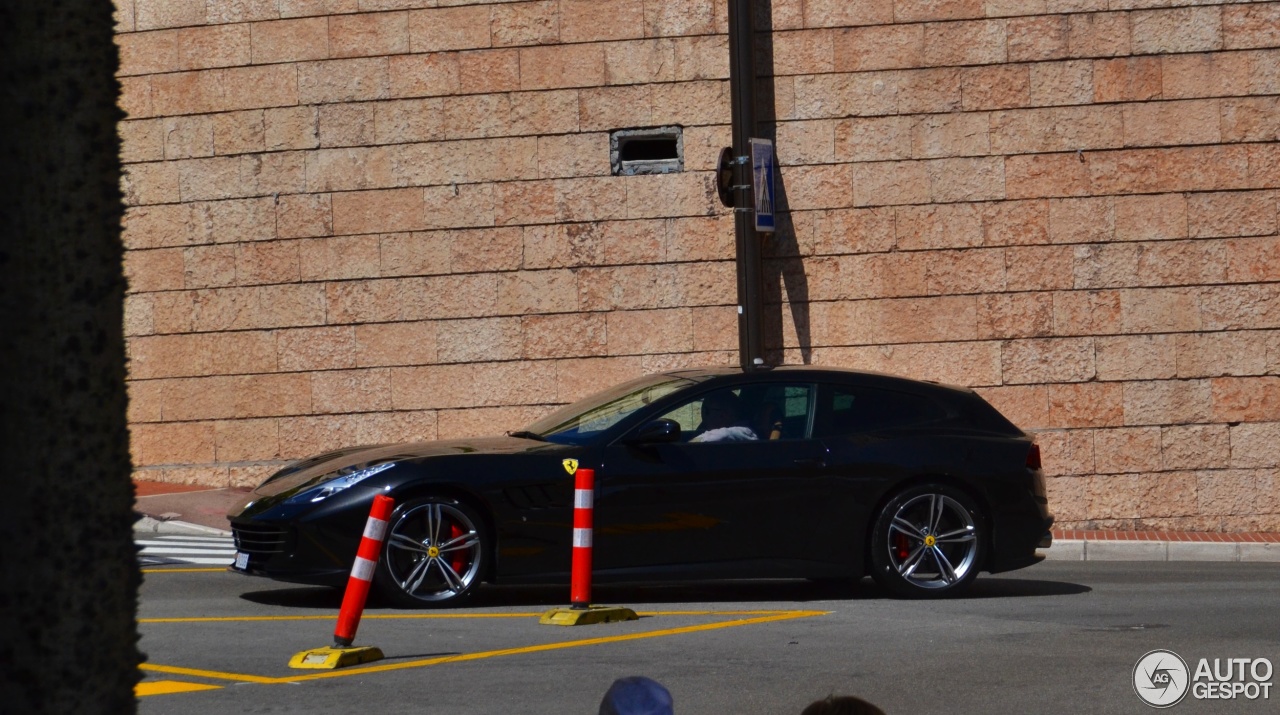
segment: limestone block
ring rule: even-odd
[[[1070,246],[1027,246],[1006,248],[1004,252],[1006,267],[1004,272],[1007,288],[1011,290],[1032,290],[1037,291],[1066,290],[1073,287],[1074,279],[1072,267],[1074,252]],[[1052,305],[1052,294],[1042,294],[1041,296]],[[990,227],[988,223],[987,244],[991,243]]]
[[[197,246],[188,248],[182,250],[184,275],[183,287],[190,289],[209,288],[234,285],[236,281],[236,245]]]
[[[294,241],[265,242],[241,243],[236,245],[236,283],[241,285],[273,284],[298,282],[300,277],[298,243]]]
[[[1131,51],[1131,36],[1130,17],[1128,13],[1099,13],[1073,14],[1067,16],[1068,26],[1068,45],[1072,56],[1079,57],[1127,56]]]
[[[515,315],[568,312],[579,310],[577,283],[573,271],[562,269],[541,271],[520,271],[502,274],[497,277],[497,295],[495,308],[500,314]]]
[[[1108,106],[1068,106],[1037,109],[1018,109],[992,113],[990,117],[991,133],[990,149],[994,153],[1011,154],[1117,148],[1125,145],[1123,113],[1119,108]]]
[[[1128,289],[1120,291],[1123,333],[1146,333],[1201,330],[1210,327],[1202,318],[1203,304],[1196,289],[1178,287],[1146,289]]]
[[[521,407],[517,406],[442,410],[438,414],[438,435],[440,439],[456,439],[483,436],[491,436],[507,431],[519,430],[538,420],[551,411],[549,407]]]
[[[1047,293],[1009,293],[998,295],[983,295],[978,302],[978,338],[998,339],[1021,338],[1042,338],[1053,333],[1053,296]]]
[[[837,120],[834,126],[833,158],[842,162],[908,159],[912,157],[912,132],[914,124],[910,117],[891,116],[882,117],[852,118]]]
[[[438,324],[434,321],[362,324],[355,326],[357,366],[376,366],[425,365],[437,362],[436,333]]]
[[[1074,196],[1085,196],[1091,192],[1088,164],[1080,162],[1076,153],[1064,154],[1039,154],[1012,156],[1005,161],[1003,177],[1006,196],[1011,199]],[[1054,221],[1052,216],[1053,206],[1051,201],[1050,231],[1053,232]]]
[[[181,422],[183,423],[136,424],[131,427],[131,446],[135,465],[188,464],[207,464],[215,461],[214,425],[207,422]]]
[[[279,17],[278,0],[208,0],[208,9],[207,14],[209,23],[240,23],[252,21],[276,19]]]
[[[390,368],[392,397],[395,409],[444,409],[449,408],[511,406],[557,403],[561,398],[555,394],[555,365],[549,361],[526,362],[482,363],[399,368]]]
[[[318,104],[385,99],[390,98],[389,60],[385,57],[377,57],[304,62],[296,64],[298,104]]]
[[[1125,196],[1115,197],[1115,239],[1126,241],[1141,241],[1184,238],[1188,236],[1188,209],[1186,196],[1182,194],[1164,194],[1147,196]]]
[[[224,420],[214,422],[214,434],[216,461],[223,462],[241,462],[280,459],[278,420],[274,418],[266,419]]]
[[[1067,430],[1046,430],[1036,432],[1035,438],[1041,449],[1044,470],[1047,477],[1082,476],[1094,474],[1096,469],[1094,449],[1094,430],[1069,429]],[[1077,505],[1080,511],[1072,519],[1084,519],[1083,501],[1079,501]],[[1083,481],[1077,481],[1076,489],[1083,489]],[[1083,490],[1075,498],[1083,499]],[[1059,520],[1067,520],[1066,516],[1059,515]],[[1058,508],[1051,498],[1051,507]],[[1051,478],[1050,482],[1059,481]]]
[[[242,24],[183,28],[178,31],[178,69],[185,70],[205,69],[249,64],[251,60],[251,26]]]
[[[390,368],[371,368],[352,370],[330,370],[315,372],[310,375],[311,395],[311,410],[316,413],[339,413],[366,412],[392,409],[391,395]]]
[[[1007,109],[1030,105],[1031,68],[1041,65],[998,65],[964,68],[961,72],[962,106],[965,111],[973,111]]]
[[[519,50],[510,50],[487,50],[465,51],[457,54],[457,90],[466,93],[484,93],[513,91],[519,89]],[[396,86],[396,63],[393,59],[393,92]],[[414,94],[437,93],[426,90],[414,92]],[[395,96],[407,96],[398,92]],[[428,57],[437,57],[440,55],[428,55]]]
[[[1102,380],[1145,380],[1168,379],[1176,376],[1176,342],[1174,337],[1169,335],[1134,335],[1128,336],[1099,337],[1095,341],[1098,378]]]
[[[350,15],[333,15],[328,20],[328,43],[331,58],[386,55],[407,53],[410,47],[409,14],[405,12],[381,12]]]
[[[524,47],[520,49],[521,90],[555,89],[573,87],[593,87],[603,85],[605,77],[605,58],[603,45],[591,43],[578,45],[559,45]]]
[[[275,331],[278,369],[285,371],[329,370],[356,367],[356,346],[355,329],[351,326],[320,327],[279,330]]]
[[[983,0],[895,0],[893,7],[893,19],[899,22],[918,22],[936,20],[951,20],[982,17],[986,14]]]
[[[1269,376],[1247,378],[1220,378],[1212,380],[1213,402],[1213,413],[1215,418],[1227,422],[1264,422],[1280,419],[1280,378]]]
[[[1125,423],[1132,425],[1163,425],[1201,423],[1209,421],[1212,409],[1211,386],[1209,380],[1154,380],[1141,382],[1124,383],[1124,401]]]
[[[644,2],[645,35],[653,37],[684,35],[704,35],[716,32],[715,4],[710,0],[674,0],[670,2],[656,3]]]
[[[692,318],[690,309],[678,308],[641,311],[616,311],[607,314],[607,347],[609,355],[627,355],[669,352],[684,352],[693,350]]]
[[[487,22],[479,8],[464,17],[448,17],[449,21],[469,21],[491,28],[492,46],[518,46],[553,43],[559,41],[560,25],[560,12],[558,3],[553,0],[547,0],[540,2],[498,4],[492,5],[492,20]],[[473,30],[476,35],[470,44],[478,47],[480,28]],[[422,50],[415,41],[414,52]],[[462,43],[462,39],[453,41],[454,45]],[[459,7],[459,14],[464,14]]]
[[[1081,243],[1108,242],[1114,237],[1116,229],[1116,206],[1114,197],[1085,197],[1081,198],[1051,199],[1048,203],[1048,232],[1051,243]]]
[[[445,52],[393,56],[389,60],[388,70],[390,77],[391,96],[399,98],[426,97],[452,94],[462,90],[462,69],[464,57],[470,58],[466,61],[472,86],[479,80],[474,75],[481,67],[493,67],[499,71],[498,78],[505,82],[508,69],[503,63],[508,60],[509,52],[494,52],[481,50],[467,53]]]
[[[490,7],[485,4],[453,7],[432,8],[410,11],[408,18],[410,52],[419,53],[490,47],[493,43],[490,21]]]
[[[603,313],[587,313],[589,314],[529,315],[521,318],[522,344],[521,356],[526,359],[561,358],[604,355],[606,351],[606,319]],[[695,327],[697,313],[695,309]]]
[[[1216,332],[1212,333],[1192,333],[1175,336],[1175,351],[1177,362],[1177,376],[1186,378],[1203,377],[1262,375],[1267,372],[1266,334],[1255,332]],[[1233,386],[1236,381],[1224,381],[1223,387]],[[1215,404],[1218,400],[1219,386],[1215,385]],[[1224,396],[1236,391],[1228,390]]]
[[[1203,53],[1166,55],[1162,57],[1162,88],[1164,98],[1180,98],[1214,96],[1241,96],[1249,93],[1251,59],[1248,53],[1234,53]]]
[[[1131,15],[1133,52],[1144,54],[1200,52],[1223,49],[1222,13],[1218,7],[1192,7],[1138,11]]]
[[[331,56],[329,50],[328,22],[326,17],[299,18],[255,23],[251,25],[252,62],[264,64],[269,63],[327,59]]]
[[[1022,18],[1007,22],[983,20],[925,24],[924,29],[924,65],[930,66],[994,64],[1004,62],[1051,59],[1065,55],[1066,33],[1066,20],[1051,16],[1039,18]]]
[[[1005,343],[1003,350],[1004,379],[1006,384],[1061,382],[1080,382],[1094,379],[1096,375],[1094,340],[1090,338],[1014,339]]]
[[[441,321],[437,323],[437,360],[442,363],[475,362],[486,362],[517,359],[521,357],[523,345],[521,318],[513,317]]]
[[[1081,104],[1087,104],[1095,101],[1094,75],[1094,62],[1086,60],[1035,63],[1029,67],[1028,92],[1030,106],[1051,106]]]
[[[135,26],[138,31],[162,28],[206,24],[206,0],[135,0],[134,5]]]

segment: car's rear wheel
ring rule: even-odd
[[[430,497],[404,503],[393,513],[378,566],[376,581],[381,593],[396,604],[407,607],[426,607],[452,605],[468,597],[480,581],[488,542],[481,519],[470,507],[456,500],[438,497]]]
[[[897,596],[909,598],[930,598],[955,594],[969,585],[978,574],[987,539],[983,519],[973,499],[960,490],[942,484],[926,484],[907,489],[892,497],[878,515],[872,535],[871,546],[872,577],[883,587]]]

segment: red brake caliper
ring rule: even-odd
[[[455,552],[451,564],[455,572],[462,576],[464,565],[464,551],[460,550]],[[456,539],[464,533],[456,524],[451,524],[450,529],[450,540]]]
[[[910,544],[907,535],[899,532],[895,536],[895,547],[897,558],[901,561],[906,560],[910,554]]]

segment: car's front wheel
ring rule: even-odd
[[[429,607],[455,604],[470,595],[480,581],[488,543],[482,520],[470,507],[458,501],[439,496],[406,502],[392,514],[378,566],[376,582],[382,594],[398,605],[406,607]]]
[[[907,489],[892,497],[878,515],[872,534],[871,545],[872,576],[878,584],[895,595],[908,598],[930,598],[954,594],[969,585],[979,572],[987,538],[982,517],[973,499],[960,490],[942,484],[926,484]]]

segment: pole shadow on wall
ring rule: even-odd
[[[793,325],[803,364],[811,364],[812,352],[808,280],[790,209],[786,184],[779,170],[775,178],[775,206],[776,228],[773,234],[758,234],[762,244],[762,299],[763,307],[761,323],[764,359],[769,366],[785,364],[785,321],[789,318]],[[757,136],[773,140],[776,154],[776,165],[781,166],[789,157],[787,147],[778,145],[775,93],[772,0],[754,0],[755,51],[757,74],[755,99]]]

